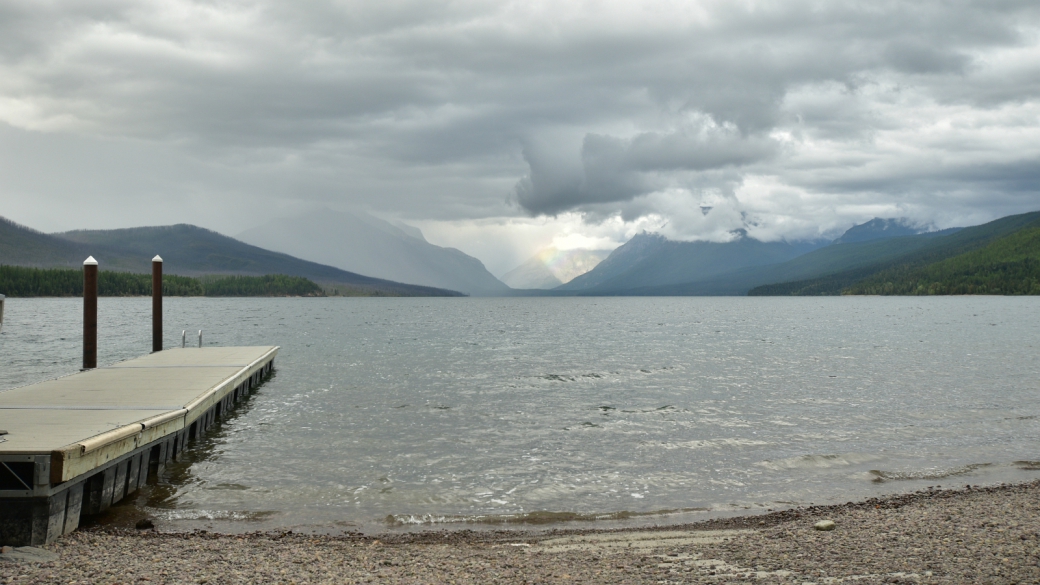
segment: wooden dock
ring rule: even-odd
[[[99,513],[133,492],[156,474],[249,393],[272,369],[278,347],[222,347],[170,349],[120,363],[0,393],[0,544],[19,546],[49,543],[78,527],[81,516]]]

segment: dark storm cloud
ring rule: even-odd
[[[523,151],[531,173],[519,182],[516,189],[518,203],[530,212],[552,214],[584,205],[627,201],[639,195],[668,187],[674,171],[703,171],[750,164],[770,157],[777,149],[777,144],[767,138],[742,136],[736,129],[703,128],[699,131],[687,128],[669,133],[641,133],[629,139],[597,134],[586,134],[581,149],[581,166],[570,168],[559,163],[567,158],[566,154],[542,152],[530,147]]]
[[[940,207],[957,218],[987,215],[990,201],[1004,193],[1023,208],[1040,207],[1031,178],[995,180],[994,169],[1014,168],[1037,157],[1040,96],[1039,6],[1034,2],[932,1],[910,2],[479,2],[221,2],[100,0],[89,2],[0,2],[0,119],[11,131],[0,133],[5,148],[17,150],[23,132],[46,134],[54,144],[73,136],[78,147],[56,148],[33,167],[60,178],[76,148],[105,152],[133,151],[151,159],[136,165],[168,178],[157,191],[248,197],[272,207],[341,201],[418,219],[455,219],[578,211],[601,217],[610,213],[663,215],[724,196],[724,208],[803,235],[809,224],[837,225],[885,208],[922,214]],[[107,198],[140,199],[140,178],[119,183],[122,161],[115,156],[97,159],[89,173],[36,183],[13,164],[0,189],[71,207],[81,205],[72,186],[103,174]]]
[[[909,92],[937,103],[993,108],[1009,102],[1035,102],[1038,95],[1035,81],[1014,70],[998,79],[986,79],[991,51],[1035,45],[1036,7],[1023,3],[989,5],[961,3],[874,4],[832,4],[757,11],[719,10],[732,18],[707,32],[711,43],[689,57],[690,71],[676,70],[669,80],[655,86],[659,103],[678,103],[677,111],[703,113],[719,124],[732,125],[754,140],[743,146],[749,156],[733,157],[725,148],[696,153],[672,144],[657,170],[746,166],[746,173],[785,174],[787,166],[798,160],[782,160],[772,166],[759,163],[770,159],[768,132],[789,132],[797,139],[826,140],[833,155],[831,169],[839,174],[847,170],[845,158],[859,154],[869,157],[870,141],[882,132],[910,128],[921,120],[901,118],[899,111],[878,115],[875,101],[890,102]],[[620,156],[622,138],[589,134],[581,151],[583,175],[568,182],[581,188],[540,190],[538,158],[527,157],[531,173],[517,184],[517,201],[531,213],[555,213],[570,209],[599,209],[602,202],[627,201],[677,183],[699,184],[681,173],[670,177],[678,181],[648,180],[643,169]],[[891,201],[963,191],[974,192],[974,197],[958,198],[956,204],[983,207],[991,196],[987,173],[968,163],[950,175],[950,168],[919,158],[921,180],[907,181],[906,173],[883,174],[857,184],[857,180],[826,182],[810,180],[799,186],[832,188],[837,201],[845,192],[857,192],[862,200],[889,197]],[[590,140],[613,147],[614,157],[589,157]],[[811,102],[813,97],[827,97],[826,85],[839,86],[847,99]],[[1035,187],[1026,186],[1034,200],[1020,202],[1027,207],[1040,205]],[[872,89],[887,83],[887,95],[869,95]],[[947,145],[932,143],[929,148],[940,151]],[[941,172],[952,179],[927,175]],[[792,100],[793,93],[801,93],[801,100]],[[1036,65],[1024,67],[1035,75]],[[1016,157],[1009,148],[1005,158]],[[787,148],[799,148],[794,140]],[[1000,120],[992,128],[999,132]]]

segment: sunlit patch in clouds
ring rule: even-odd
[[[502,272],[552,243],[606,249],[647,228],[677,239],[726,240],[737,229],[764,240],[827,238],[874,216],[901,217],[940,227],[971,224],[1040,206],[1040,4],[1006,2],[745,1],[369,3],[256,1],[247,3],[109,0],[101,3],[7,3],[0,6],[0,152],[9,153],[0,176],[0,201],[11,218],[44,230],[154,224],[167,217],[233,233],[271,220],[280,210],[322,205],[362,208],[422,225],[433,243],[460,247]]]
[[[411,222],[420,228],[428,240],[439,245],[454,247],[481,259],[493,274],[499,277],[527,260],[538,251],[552,247],[562,251],[581,249],[596,250],[612,250],[642,231],[657,231],[665,223],[660,216],[650,216],[627,222],[618,216],[611,216],[598,223],[589,223],[583,215],[578,213],[564,213],[553,217],[527,217],[478,220],[430,221]],[[501,238],[502,233],[510,234],[509,238]],[[503,240],[509,245],[500,245]]]
[[[605,236],[593,236],[586,233],[572,233],[559,234],[555,235],[552,240],[552,247],[560,251],[564,251],[580,249],[595,250],[610,250],[616,247],[620,243],[609,237]]]

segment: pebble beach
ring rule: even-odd
[[[1040,583],[1040,481],[1021,484],[929,490],[831,506],[816,506],[693,524],[628,530],[474,531],[462,530],[376,536],[321,536],[283,532],[231,535],[202,532],[162,533],[151,530],[99,529],[79,531],[35,552],[46,559],[18,560],[20,548],[0,555],[0,583],[207,583],[442,583],[446,584],[603,583]]]

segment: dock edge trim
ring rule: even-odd
[[[93,451],[110,444],[141,433],[146,427],[141,423],[132,423],[132,424],[112,430],[78,442],[81,454],[85,454]]]

